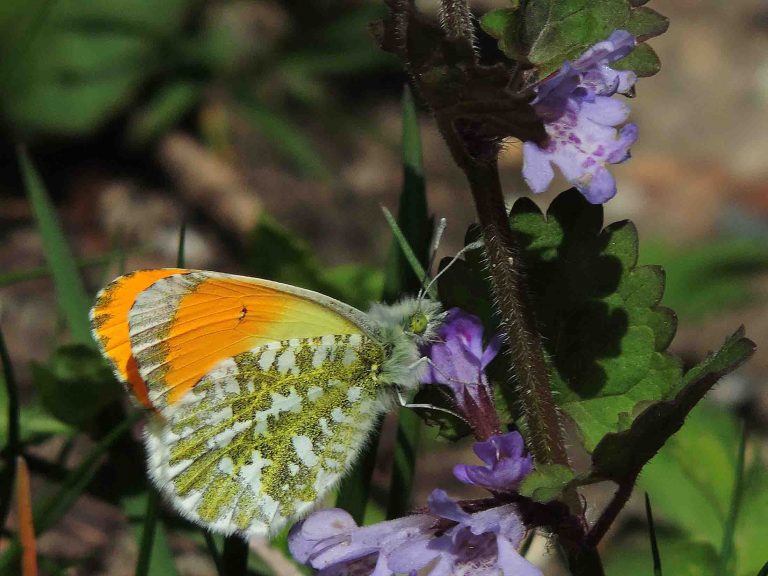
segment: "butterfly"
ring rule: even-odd
[[[379,415],[393,405],[397,394],[418,387],[424,363],[418,347],[434,338],[444,317],[440,304],[427,298],[410,298],[393,305],[376,304],[366,313],[327,296],[298,287],[255,278],[184,269],[141,270],[118,278],[100,292],[90,313],[93,333],[101,351],[134,399],[150,413],[144,434],[149,476],[158,489],[181,515],[216,532],[248,536],[273,534],[311,511],[338,483],[364,445]]]

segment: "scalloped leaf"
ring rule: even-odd
[[[520,494],[540,503],[546,503],[558,498],[568,485],[573,482],[576,478],[574,471],[567,466],[559,464],[547,464],[538,466],[525,479],[520,488]]]
[[[676,317],[672,311],[658,305],[663,294],[664,276],[660,267],[637,265],[638,244],[636,230],[630,222],[619,222],[602,229],[602,207],[588,203],[576,190],[569,190],[556,198],[545,217],[532,201],[524,198],[516,201],[509,219],[524,251],[529,287],[551,366],[555,397],[561,408],[576,424],[586,448],[591,451],[605,434],[627,429],[639,404],[664,399],[680,386],[682,371],[679,361],[665,352],[676,331]],[[457,262],[440,279],[439,294],[446,307],[458,306],[481,317],[489,330],[498,327],[481,254],[469,253],[466,260]],[[514,392],[508,387],[501,387],[508,403],[515,406]],[[477,229],[471,228],[467,238],[468,243],[477,238]]]
[[[658,58],[653,50],[644,44],[646,40],[664,33],[669,25],[668,19],[652,9],[638,6],[642,3],[629,0],[529,0],[518,7],[516,1],[511,8],[491,11],[481,19],[482,29],[499,42],[499,48],[509,57],[516,60],[525,59],[539,68],[539,76],[543,78],[561,67],[565,60],[574,60],[592,45],[607,38],[614,30],[623,29],[634,33],[640,43],[633,53],[622,61],[623,69],[632,69],[642,76],[655,74],[659,68]]]
[[[687,372],[681,382],[682,386],[669,398],[652,404],[635,418],[630,428],[620,433],[608,434],[602,439],[593,452],[593,475],[620,483],[632,480],[673,434],[681,428],[689,413],[722,376],[731,372],[747,360],[755,351],[755,343],[744,337],[744,333],[742,328],[725,341],[721,349]]]
[[[676,331],[676,317],[672,311],[659,305],[663,294],[664,274],[660,267],[637,265],[638,243],[636,228],[628,221],[614,223],[602,230],[602,208],[588,203],[576,190],[569,190],[554,199],[545,217],[529,199],[518,200],[512,209],[510,223],[524,248],[530,288],[544,340],[552,365],[553,385],[558,403],[577,425],[586,448],[591,451],[605,434],[626,429],[638,404],[663,398],[680,383],[681,373],[680,361],[665,352]]]
[[[603,228],[602,206],[589,204],[574,188],[556,197],[545,216],[527,197],[517,201],[510,212],[510,223],[523,252],[529,289],[550,364],[553,390],[560,409],[574,421],[587,451],[593,452],[593,471],[588,481],[609,479],[618,482],[633,481],[640,470],[682,425],[688,413],[718,380],[748,359],[756,346],[739,330],[715,353],[683,375],[681,361],[666,352],[678,326],[674,312],[660,305],[664,290],[664,271],[658,266],[638,265],[638,237],[631,221],[618,222]],[[439,281],[439,296],[446,307],[458,306],[480,317],[489,330],[499,329],[482,254],[476,250],[451,266]],[[508,366],[505,355],[500,355],[487,371],[513,412],[517,402],[513,386],[504,386]],[[467,233],[466,243],[476,242],[480,232],[473,225]]]

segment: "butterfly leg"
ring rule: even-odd
[[[461,420],[468,424],[465,418],[453,411],[437,406],[431,404],[413,403],[409,403],[403,394],[401,389],[397,388],[396,390],[400,406],[404,408],[413,409],[420,409],[437,411],[448,414]],[[434,365],[429,357],[422,357],[409,368],[415,368],[424,364],[424,363]]]

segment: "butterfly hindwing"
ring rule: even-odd
[[[377,379],[385,354],[381,345],[362,334],[347,334],[289,340],[262,345],[221,362],[191,390],[165,412],[165,421],[157,420],[146,436],[151,472],[158,485],[184,515],[217,531],[256,534],[274,533],[288,521],[304,515],[333,488],[361,448],[379,413],[385,409],[388,396]]]

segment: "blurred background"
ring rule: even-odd
[[[401,99],[405,78],[394,57],[378,51],[368,32],[368,23],[384,15],[383,1],[362,0],[3,0],[0,4],[0,321],[24,403],[46,407],[39,386],[58,346],[67,340],[33,211],[23,186],[16,151],[23,144],[45,183],[91,294],[122,270],[174,265],[180,224],[186,222],[186,265],[192,267],[268,277],[316,287],[361,307],[380,293],[391,235],[379,207],[395,209],[401,186]],[[742,323],[759,346],[768,343],[768,3],[756,0],[669,0],[651,5],[671,19],[670,32],[652,42],[664,65],[659,75],[640,81],[631,116],[642,133],[629,162],[615,169],[620,193],[606,206],[606,222],[630,217],[639,227],[643,262],[665,265],[668,282],[665,303],[677,311],[681,326],[672,348],[692,364]],[[88,493],[40,541],[41,553],[69,574],[132,574],[136,550],[123,509]],[[453,163],[426,111],[421,120],[426,178],[431,212],[449,221],[441,256],[457,252],[474,211],[462,176]],[[718,386],[711,403],[746,418],[759,437],[768,430],[768,357],[759,351],[751,362]],[[45,420],[41,413],[31,451],[44,461],[69,446],[61,465],[72,465],[93,441],[73,434],[72,423]],[[460,492],[441,454],[454,446],[428,444],[419,465],[420,504],[439,477],[444,487]],[[212,574],[210,562],[183,533],[170,534],[179,574]],[[501,160],[509,200],[528,193],[520,177],[521,146],[509,141]],[[535,201],[545,207],[565,185],[562,181]],[[507,4],[504,0],[474,2],[478,13]],[[32,487],[45,492],[48,479],[39,473]],[[434,13],[437,2],[424,0],[419,6]],[[386,478],[386,455],[377,476]],[[545,554],[543,543],[531,552]],[[625,514],[630,528],[634,511]]]

